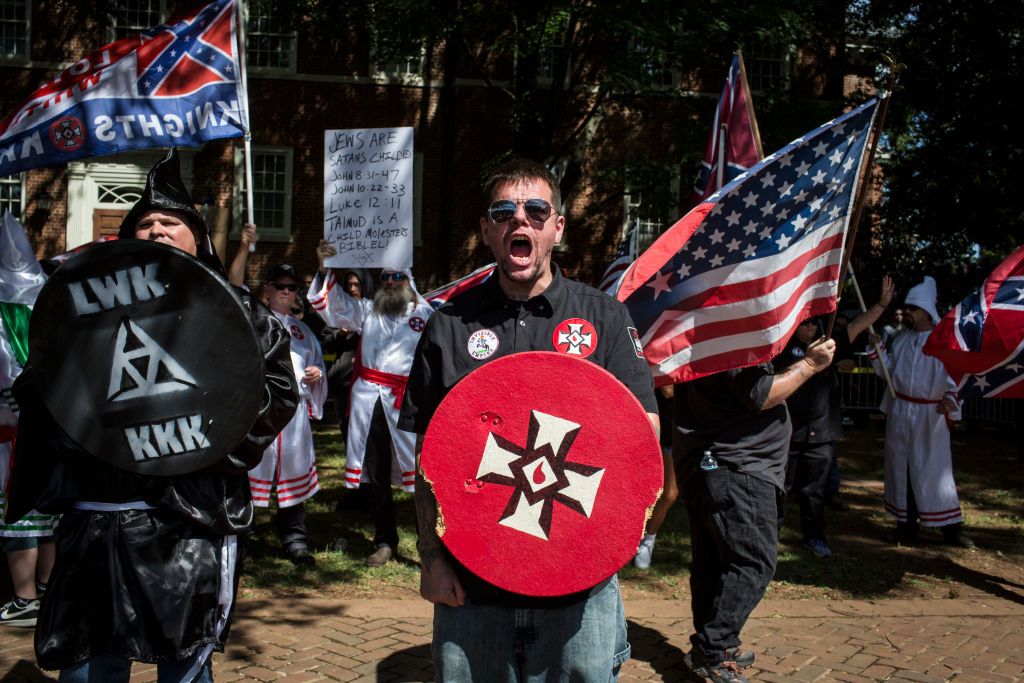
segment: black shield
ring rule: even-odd
[[[88,453],[120,468],[142,474],[171,476],[199,470],[217,461],[239,444],[258,414],[264,382],[263,358],[246,309],[229,284],[206,265],[176,248],[134,239],[99,244],[69,259],[51,276],[37,298],[30,325],[30,364],[39,375],[44,401],[60,427]]]

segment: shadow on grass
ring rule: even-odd
[[[953,434],[954,472],[965,516],[966,530],[979,548],[973,552],[943,545],[938,529],[922,529],[922,544],[900,548],[890,540],[895,521],[882,511],[884,431],[879,428],[851,431],[838,446],[844,481],[844,497],[852,508],[841,512],[827,510],[828,536],[834,555],[824,562],[802,547],[798,509],[792,504],[781,537],[780,557],[775,581],[830,589],[854,598],[905,597],[900,590],[920,588],[933,596],[959,597],[963,586],[1024,605],[1024,590],[1018,569],[1020,556],[1024,555],[1024,522],[1021,518],[1021,491],[1024,487],[1024,469],[1019,464],[1010,433],[990,430],[958,431]],[[987,570],[993,563],[1002,576]]]
[[[1024,573],[1019,569],[1024,555],[1024,521],[1020,499],[1024,486],[1024,468],[1017,460],[1016,443],[1010,433],[990,430],[953,433],[954,468],[966,520],[966,531],[979,547],[974,552],[942,545],[939,530],[923,530],[921,546],[897,547],[889,538],[895,523],[883,510],[883,470],[884,426],[869,422],[866,427],[849,429],[845,439],[837,444],[843,475],[843,495],[852,508],[839,512],[829,509],[826,513],[828,539],[834,554],[828,561],[819,559],[803,546],[797,504],[788,505],[786,525],[781,530],[778,568],[768,596],[876,599],[924,596],[954,598],[971,590],[1024,604]],[[682,503],[676,504],[659,532],[651,569],[643,572],[627,565],[619,574],[624,586],[634,595],[638,593],[655,597],[682,597],[691,560],[688,521]]]

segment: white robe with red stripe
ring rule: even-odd
[[[410,304],[405,314],[400,316],[384,315],[374,311],[372,299],[353,299],[338,287],[333,272],[328,272],[326,279],[318,274],[310,288],[308,296],[310,304],[328,325],[360,332],[359,360],[364,367],[404,378],[408,376],[416,347],[427,320],[434,310],[421,296]],[[414,489],[415,469],[415,434],[398,429],[399,406],[395,405],[396,396],[390,387],[374,383],[361,376],[353,382],[351,394],[344,483],[350,489],[369,481],[363,469],[366,442],[376,402],[381,402],[391,438],[393,456],[392,483],[411,493]]]
[[[892,399],[887,391],[880,408],[887,414],[885,449],[885,508],[897,521],[904,522],[908,519],[907,488],[909,479],[922,526],[937,527],[962,522],[962,514],[953,475],[950,440],[950,427],[945,417],[936,411],[937,404],[947,395],[956,400],[955,386],[939,360],[922,352],[930,333],[907,331],[895,337],[889,350],[883,350],[897,394],[933,403],[919,403],[900,398]],[[872,352],[871,357],[876,373],[882,372],[877,356]],[[949,417],[955,420],[960,419],[959,409]]]
[[[310,420],[322,418],[323,405],[327,394],[326,372],[319,342],[310,328],[293,316],[274,313],[291,335],[290,347],[292,363],[300,393],[300,400],[295,414],[290,422],[265,451],[261,463],[249,472],[249,477],[254,505],[267,508],[275,488],[279,508],[288,507],[300,504],[319,490]],[[321,381],[311,385],[302,382],[305,367],[316,366],[321,370]]]

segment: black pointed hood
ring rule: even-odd
[[[196,209],[192,198],[181,177],[179,156],[172,146],[165,158],[157,162],[149,172],[146,186],[142,195],[123,220],[118,233],[119,239],[133,239],[135,235],[135,227],[142,216],[150,210],[172,210],[185,215],[195,237],[197,248],[197,257],[216,271],[223,274],[224,269],[214,250],[205,219]]]

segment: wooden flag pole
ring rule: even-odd
[[[896,398],[896,394],[890,372],[887,366],[883,349],[878,346],[872,345],[879,357],[879,362],[882,369],[882,373],[887,385],[891,398]],[[855,293],[862,313],[867,313],[867,308],[853,268],[852,263],[848,265],[848,270]],[[868,327],[870,334],[875,335],[876,333],[873,324]]]
[[[738,58],[740,71],[741,85],[743,90],[746,109],[753,133],[755,148],[759,160],[764,160],[764,154],[759,129],[752,102],[752,96],[750,91],[741,50],[737,49],[735,53]]]
[[[836,307],[829,318],[825,333],[825,338],[831,338],[833,328],[842,294],[843,284],[843,279],[848,271],[853,248],[863,207],[868,193],[868,187],[871,177],[871,172],[887,110],[898,76],[906,67],[901,63],[896,63],[887,55],[882,54],[890,67],[890,77],[887,90],[880,103],[877,114],[877,118],[870,142],[869,148],[861,174],[861,182],[854,205],[849,226],[849,234],[845,243],[839,273],[840,280],[837,293]]]

